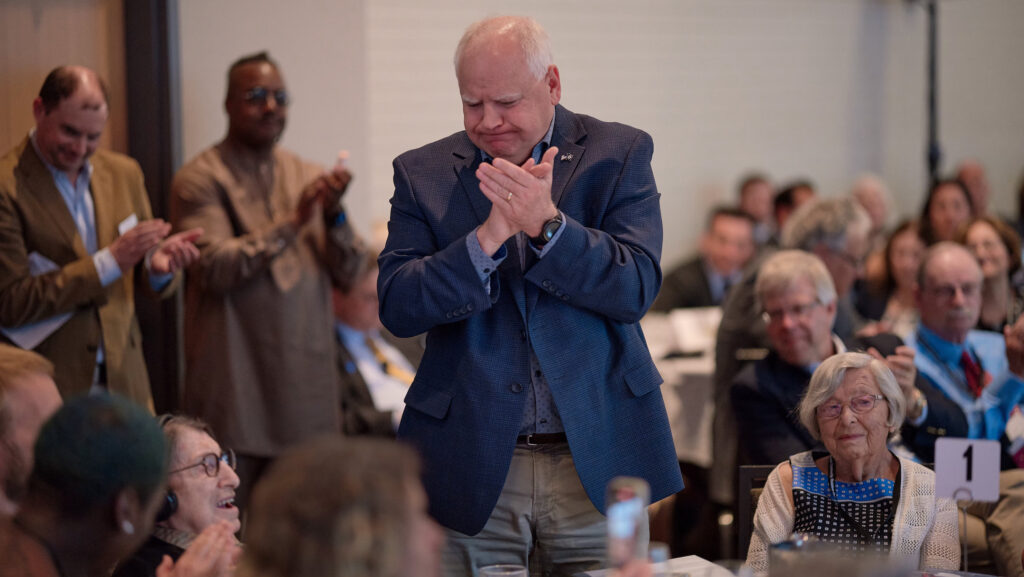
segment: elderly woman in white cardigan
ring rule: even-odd
[[[802,424],[826,446],[827,453],[803,452],[778,465],[769,477],[755,514],[754,527],[747,562],[760,576],[768,573],[768,550],[772,544],[788,540],[793,532],[810,533],[850,554],[888,554],[894,561],[921,569],[958,569],[960,552],[955,504],[949,499],[935,499],[935,478],[932,470],[890,453],[887,442],[904,420],[905,400],[892,374],[883,362],[861,353],[842,353],[826,359],[814,373],[798,410]]]

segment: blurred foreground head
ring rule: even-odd
[[[34,465],[17,519],[25,530],[47,544],[67,575],[107,573],[116,561],[138,548],[151,531],[156,512],[161,502],[167,465],[167,453],[164,435],[150,413],[140,406],[118,395],[105,394],[70,399],[42,427],[35,445]]]
[[[427,514],[425,493],[419,481],[419,460],[410,448],[384,440],[325,437],[300,447],[275,462],[255,489],[251,505],[251,515],[246,530],[246,548],[238,575],[253,577],[393,577],[413,575],[428,577],[439,575],[443,535],[440,528]]]
[[[54,369],[52,364],[42,356],[10,345],[0,344],[0,515],[13,515],[25,491],[29,474],[32,468],[32,451],[41,426],[61,406],[61,399],[53,378]]]

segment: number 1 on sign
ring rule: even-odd
[[[966,461],[966,482],[972,482],[973,464],[973,445],[970,445],[963,454]]]
[[[939,497],[989,502],[997,501],[999,496],[1000,446],[999,441],[942,437],[935,442],[935,496]]]

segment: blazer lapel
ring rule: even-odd
[[[479,165],[479,155],[475,147],[469,142],[467,137],[465,143],[452,153],[455,157],[454,168],[464,191],[475,214],[479,223],[483,223],[490,213],[491,203],[479,189],[479,182],[475,174],[476,170]]]
[[[555,109],[555,122],[551,145],[558,147],[558,152],[553,160],[552,191],[552,199],[556,207],[560,206],[563,194],[576,170],[585,151],[585,147],[577,143],[586,136],[586,131],[579,119],[571,112],[558,104]],[[540,293],[540,289],[535,288],[527,292],[527,303],[526,310],[533,311]],[[531,251],[527,246],[526,250]]]
[[[558,147],[558,153],[553,160],[552,198],[555,205],[559,206],[563,192],[575,171],[586,149],[577,143],[587,134],[584,127],[577,117],[560,105],[556,107],[555,125],[551,145]]]
[[[43,211],[49,215],[55,227],[66,239],[78,257],[88,256],[86,249],[75,224],[64,200],[56,186],[53,176],[38,155],[27,137],[23,142],[24,149],[20,158],[18,169],[23,171],[27,185],[31,197]]]
[[[109,246],[118,236],[118,222],[116,222],[116,209],[112,189],[112,177],[105,163],[97,162],[93,164],[93,172],[90,185],[93,200],[97,241],[97,249]]]

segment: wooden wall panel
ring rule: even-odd
[[[5,151],[17,143],[34,125],[31,110],[31,103],[47,73],[54,67],[64,64],[81,64],[95,69],[106,80],[110,94],[111,117],[100,146],[123,152],[127,150],[127,139],[125,105],[123,0],[2,0],[0,4],[0,117],[0,151]]]

